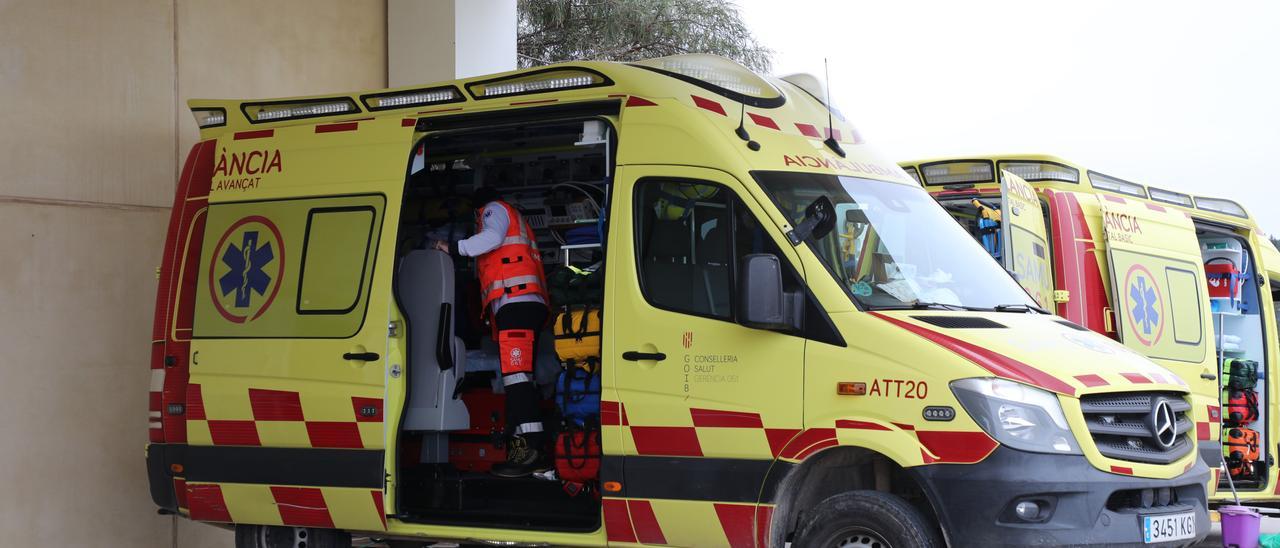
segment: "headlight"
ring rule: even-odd
[[[1050,392],[1008,380],[993,378],[972,378],[954,381],[949,385],[964,408],[986,433],[1002,444],[1017,449],[1035,452],[1065,454],[1081,454],[1072,434],[1056,395]]]

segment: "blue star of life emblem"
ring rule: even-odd
[[[1147,335],[1151,335],[1153,328],[1159,324],[1160,316],[1156,309],[1158,302],[1158,297],[1154,288],[1147,285],[1145,276],[1137,276],[1135,282],[1129,286],[1129,295],[1135,304],[1131,310],[1134,320],[1141,325],[1143,332]]]
[[[222,297],[235,291],[234,308],[246,308],[250,306],[252,292],[263,297],[271,282],[271,278],[262,268],[276,258],[270,241],[260,247],[258,247],[259,231],[245,231],[239,248],[233,243],[228,245],[221,258],[222,263],[228,267],[229,271],[218,279]]]

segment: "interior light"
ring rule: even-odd
[[[227,120],[225,110],[221,108],[196,108],[191,110],[198,127],[203,128],[222,126],[225,125]]]
[[[410,90],[396,92],[362,96],[361,99],[367,109],[371,111],[399,108],[415,107],[435,104],[457,102],[465,100],[459,91],[453,85],[433,88]]]
[[[1027,161],[1019,161],[1015,162],[1000,162],[1001,169],[1006,170],[1028,182],[1055,181],[1074,183],[1079,183],[1079,170],[1066,166],[1047,162]]]
[[[467,84],[467,88],[476,98],[488,98],[550,91],[609,85],[613,83],[600,74],[580,69],[553,69],[551,70]]]
[[[1191,195],[1149,187],[1150,199],[1190,208],[1194,206]]]
[[[1195,197],[1195,203],[1197,208],[1202,210],[1226,214],[1243,218],[1248,218],[1248,215],[1244,208],[1237,203],[1230,200],[1217,198]]]
[[[1147,196],[1145,187],[1141,185],[1099,173],[1090,171],[1089,178],[1091,183],[1094,188],[1137,197],[1146,198]]]
[[[247,116],[253,123],[261,122],[287,120],[348,113],[359,112],[357,105],[350,98],[339,98],[292,102],[254,103],[246,103],[241,106]]]
[[[970,184],[995,182],[993,164],[989,161],[948,161],[921,165],[920,170],[925,183],[930,186],[966,183]]]

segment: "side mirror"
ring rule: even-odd
[[[804,219],[787,235],[793,245],[797,245],[811,237],[820,239],[828,234],[835,227],[836,219],[835,208],[828,197],[824,195],[816,199],[806,207]]]
[[[739,317],[740,323],[748,327],[775,330],[799,330],[803,308],[803,295],[798,292],[786,293],[783,288],[782,277],[782,266],[778,258],[771,254],[749,254],[741,259],[738,293],[741,313]]]

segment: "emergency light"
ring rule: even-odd
[[[470,83],[465,86],[476,99],[499,97],[559,90],[565,90],[612,85],[612,81],[599,73],[583,69],[551,69],[520,75]]]
[[[1172,204],[1190,208],[1194,207],[1191,195],[1149,187],[1150,198],[1153,200]]]
[[[349,97],[333,98],[280,102],[246,103],[242,104],[241,108],[250,122],[256,123],[308,118],[329,115],[360,112],[359,107]]]
[[[1200,197],[1195,197],[1195,204],[1198,209],[1230,215],[1243,218],[1248,218],[1247,212],[1240,205],[1233,201],[1225,199]]]
[[[1092,171],[1087,172],[1094,188],[1142,198],[1147,198],[1146,189],[1141,185]]]
[[[916,168],[912,167],[903,167],[904,171],[913,179],[919,184],[922,184],[922,180],[920,175]]]
[[[925,184],[929,186],[955,184],[971,184],[995,182],[993,164],[989,161],[947,161],[924,164],[920,167]]]
[[[1072,183],[1079,183],[1079,170],[1071,167],[1049,162],[1037,161],[1013,161],[1009,162],[1000,162],[1000,168],[1018,176],[1028,182],[1053,181]]]
[[[377,111],[396,108],[416,107],[437,104],[466,101],[460,91],[454,86],[444,86],[439,87],[374,94],[362,95],[361,100],[368,111]]]
[[[222,108],[194,108],[192,113],[199,128],[205,128],[222,126],[226,124],[226,111]]]
[[[685,54],[658,58],[635,62],[633,65],[676,78],[698,86],[737,101],[754,106],[768,108],[780,106],[785,100],[780,91],[762,77],[740,64],[718,56],[702,54]]]

